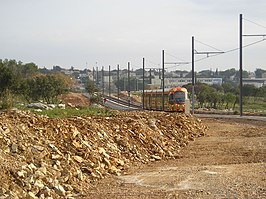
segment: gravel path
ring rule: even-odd
[[[127,175],[107,178],[94,184],[90,189],[90,195],[86,196],[85,198],[146,198],[197,198],[207,199],[212,198],[243,198],[247,199],[260,198],[266,198],[266,124],[262,121],[257,121],[233,119],[203,119],[204,123],[210,127],[205,137],[197,138],[195,142],[190,142],[188,146],[180,152],[178,157],[174,160],[168,160],[158,161],[144,165],[137,164],[131,167]]]

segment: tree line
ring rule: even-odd
[[[24,64],[15,60],[0,60],[0,108],[8,108],[13,106],[16,99],[20,99],[29,103],[33,102],[42,101],[48,103],[55,103],[58,96],[66,92],[73,86],[73,82],[70,77],[65,75],[62,73],[54,73],[44,74],[40,72],[37,65],[33,63],[28,63]]]
[[[239,104],[239,97],[240,91],[239,86],[232,82],[227,82],[220,85],[209,85],[202,83],[197,83],[196,82],[194,90],[195,88],[196,101],[198,102],[198,106],[201,108],[228,109],[232,108],[233,109],[235,108],[236,104]],[[255,103],[256,99],[262,99],[265,103],[266,101],[266,85],[259,88],[258,88],[253,85],[243,85],[243,96],[246,97],[252,97]],[[191,95],[192,92],[192,88],[191,84],[189,84],[185,86],[188,90]]]
[[[69,91],[73,88],[74,82],[71,77],[57,71],[45,71],[45,74],[35,63],[26,63],[18,62],[15,60],[0,60],[0,108],[5,108],[12,107],[14,102],[18,99],[28,103],[42,101],[48,103],[56,103],[59,95]],[[235,107],[239,100],[239,87],[234,81],[227,81],[221,85],[214,85],[210,86],[205,84],[199,83],[195,84],[195,91],[196,97],[199,107],[226,109],[235,108]],[[258,88],[252,85],[243,85],[243,96],[250,97],[255,101],[262,98],[266,103],[266,86]],[[85,83],[85,88],[88,93],[92,94],[95,92],[99,91],[94,82],[88,79]],[[142,83],[133,78],[130,81],[130,90],[142,89]],[[114,84],[122,90],[128,90],[128,84],[127,80],[122,78],[119,82],[114,82]],[[257,76],[261,76],[265,71],[260,69],[256,69]],[[185,86],[191,95],[191,83]],[[231,70],[226,71],[228,76],[236,71]],[[149,84],[149,80],[145,79],[145,84]]]

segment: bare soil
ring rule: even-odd
[[[88,189],[86,199],[115,198],[159,198],[200,198],[204,199],[215,198],[247,198],[266,198],[266,126],[265,122],[259,121],[228,119],[203,119],[203,123],[210,127],[204,137],[197,138],[194,142],[190,142],[188,146],[180,151],[178,159],[173,160],[169,160],[150,162],[144,165],[137,163],[131,167],[126,175],[118,176],[111,176],[100,181],[93,183]]]
[[[72,107],[85,107],[90,105],[91,104],[88,98],[86,97],[81,93],[68,93],[66,94],[65,94],[61,96],[60,95],[60,100],[61,100],[67,105],[65,106]]]

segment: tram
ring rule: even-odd
[[[164,100],[164,111],[170,111],[175,112],[173,111],[181,112],[185,112],[186,106],[186,100],[188,100],[188,93],[186,88],[180,87],[175,87],[173,88],[164,90],[164,94],[162,89],[156,90],[148,90],[144,92],[144,109],[151,110],[163,110],[163,106],[162,105]]]

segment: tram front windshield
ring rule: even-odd
[[[170,94],[169,98],[170,104],[176,104],[174,103],[179,104],[184,104],[185,102],[185,93],[181,91],[178,91],[172,94]]]

